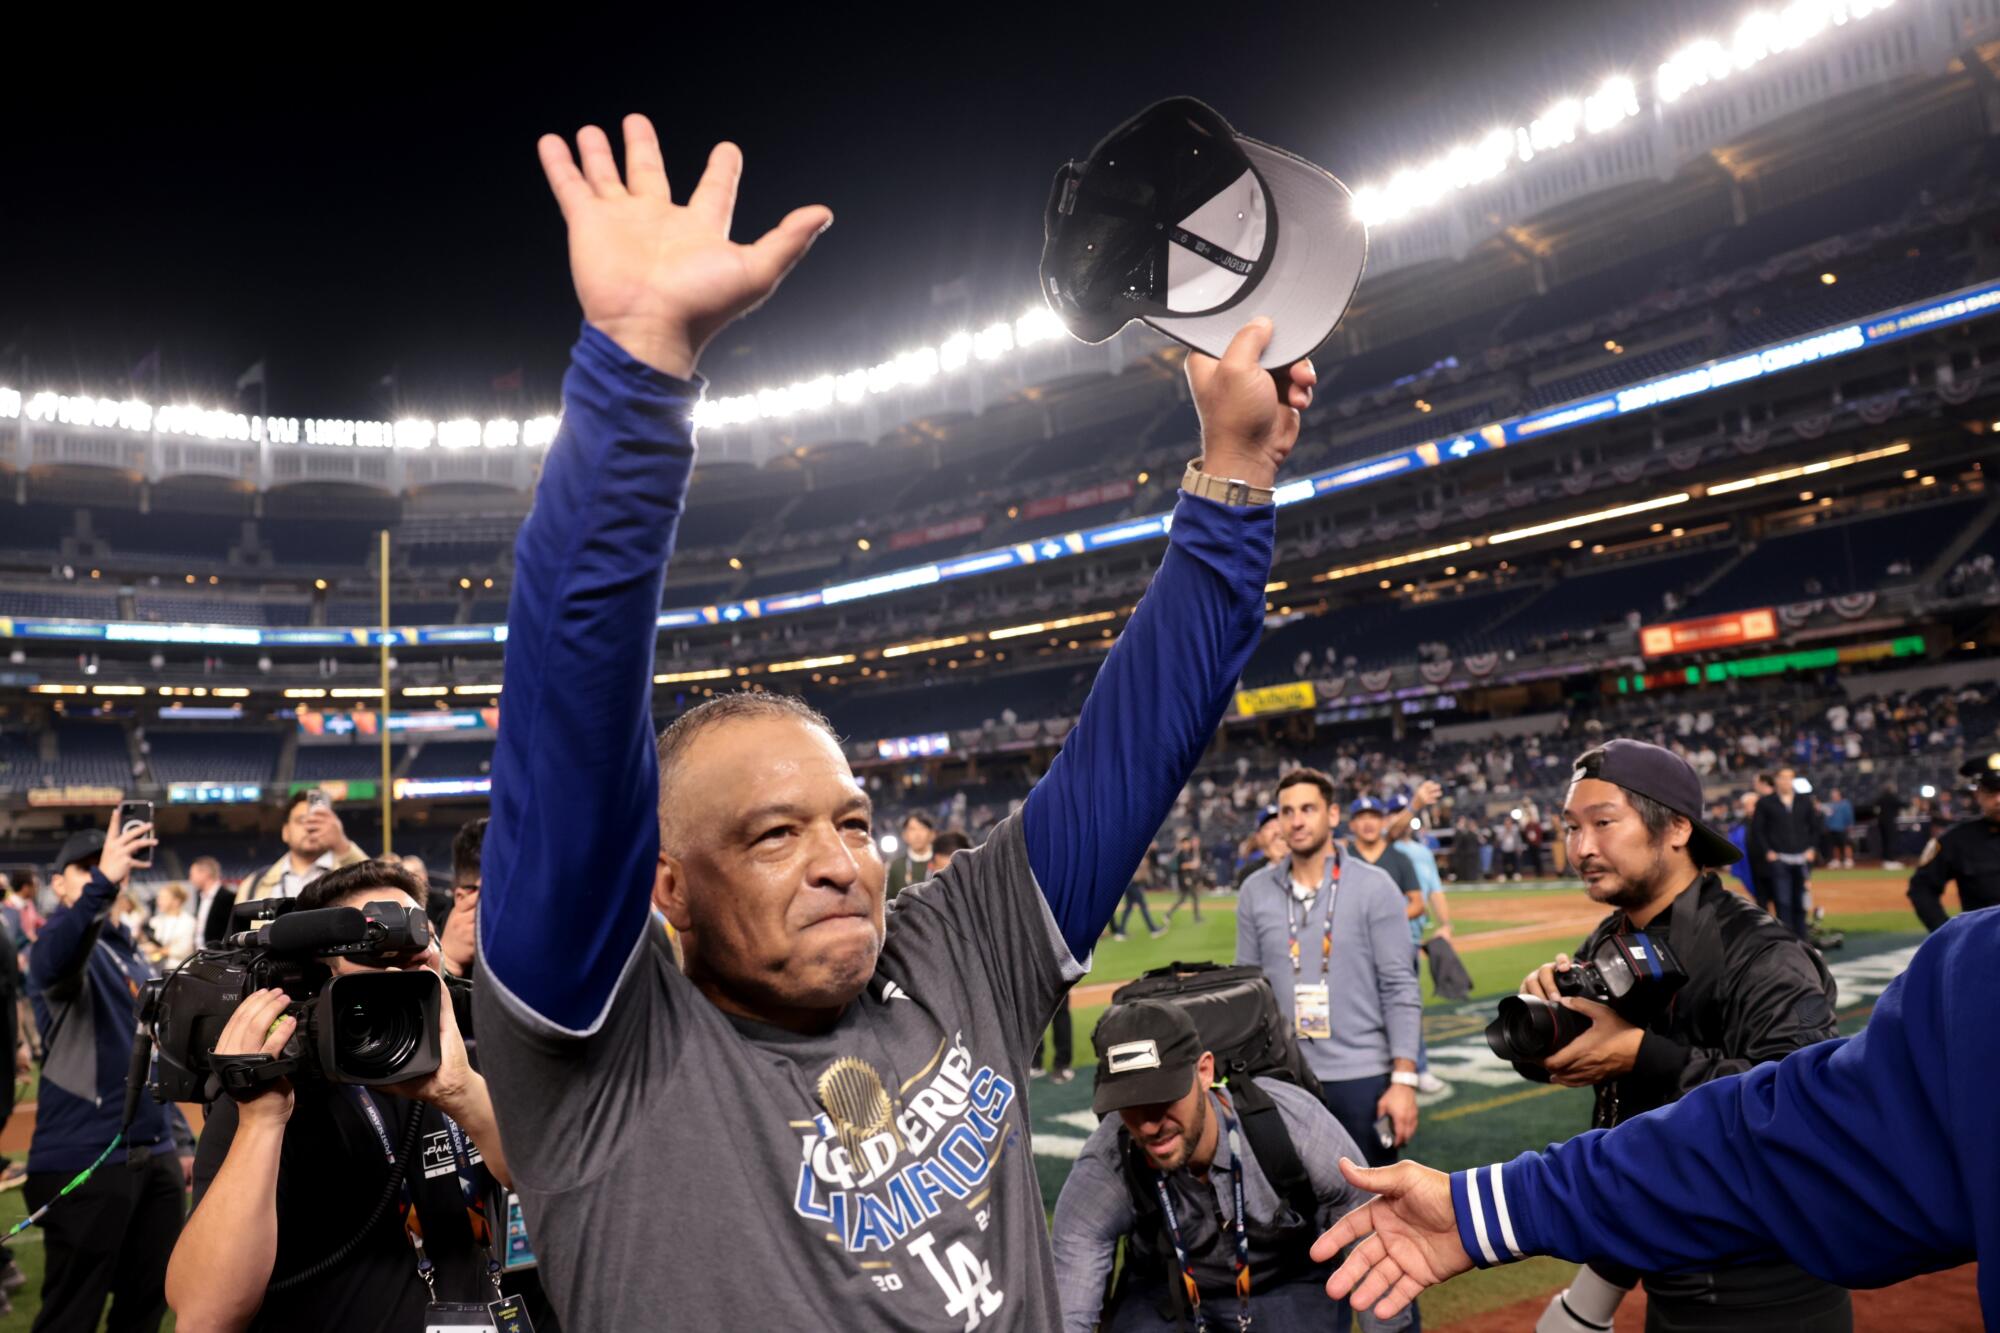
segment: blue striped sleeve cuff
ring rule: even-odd
[[[1511,1208],[1502,1165],[1497,1163],[1451,1174],[1450,1180],[1456,1221],[1462,1246],[1475,1265],[1484,1268],[1524,1258],[1530,1251],[1522,1244],[1515,1214]]]

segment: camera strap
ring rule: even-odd
[[[485,1252],[487,1274],[497,1296],[503,1296],[500,1279],[501,1268],[494,1251],[484,1195],[471,1156],[472,1150],[469,1138],[455,1121],[441,1112],[474,1242]],[[400,1181],[404,1228],[416,1256],[418,1273],[436,1301],[435,1265],[426,1252],[409,1173],[406,1169]],[[382,1145],[391,1169],[395,1166],[396,1150],[385,1120],[371,1093],[361,1087],[349,1084],[348,1091]]]
[[[404,1229],[415,1253],[418,1274],[427,1287],[432,1301],[436,1302],[435,1268],[426,1251],[408,1173],[405,1169],[399,1181]],[[394,1170],[397,1159],[396,1148],[381,1111],[368,1091],[360,1086],[349,1085],[347,1089],[351,1098],[377,1136],[383,1148],[389,1169]]]
[[[1243,1180],[1245,1164],[1237,1120],[1224,1111],[1222,1116],[1232,1157],[1230,1168],[1234,1214],[1234,1256],[1235,1288],[1238,1301],[1238,1333],[1245,1333],[1251,1326],[1249,1303],[1251,1284],[1244,1185]],[[1205,1333],[1207,1327],[1194,1268],[1181,1236],[1177,1211],[1167,1186],[1165,1173],[1155,1171],[1154,1181],[1170,1243],[1181,1268],[1181,1278],[1198,1333]]]

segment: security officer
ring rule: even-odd
[[[1926,930],[1935,931],[1949,919],[1941,900],[1946,883],[1956,880],[1962,912],[2000,905],[2000,751],[1967,761],[1958,771],[1973,780],[1973,794],[1981,816],[1960,823],[1928,843],[1908,887],[1908,895]]]
[[[1714,871],[1737,860],[1735,844],[1700,821],[1704,806],[1701,782],[1688,761],[1659,746],[1619,738],[1579,757],[1562,813],[1571,862],[1593,901],[1614,908],[1577,951],[1580,959],[1596,959],[1607,945],[1622,951],[1629,967],[1646,958],[1653,979],[1624,990],[1615,1006],[1561,995],[1556,975],[1573,967],[1564,955],[1527,976],[1521,990],[1590,1018],[1590,1027],[1540,1062],[1550,1082],[1597,1090],[1592,1128],[1609,1128],[1678,1099],[1696,1087],[1837,1035],[1834,982],[1817,953],[1759,908],[1725,887]],[[1799,1333],[1848,1333],[1853,1323],[1848,1294],[1789,1263],[1766,1263],[1706,1272],[1647,1272],[1649,1333],[1703,1329],[1737,1333],[1781,1327]],[[1598,1271],[1620,1287],[1640,1275]]]

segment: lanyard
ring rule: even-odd
[[[1323,885],[1327,904],[1323,929],[1320,979],[1325,980],[1330,958],[1333,927],[1333,908],[1341,873],[1341,860],[1337,844],[1329,844],[1329,862]],[[1288,892],[1286,900],[1289,952],[1295,983],[1301,974],[1301,954],[1299,940],[1299,928],[1302,922],[1309,922],[1312,902],[1308,901],[1296,919],[1293,911],[1295,896]],[[1289,880],[1289,864],[1286,875]]]
[[[468,1140],[463,1131],[448,1115],[443,1117],[451,1145],[474,1240],[486,1249],[488,1275],[498,1296],[503,1294],[500,1289],[500,1267],[491,1245],[485,1202],[471,1167]],[[418,1273],[429,1289],[432,1301],[436,1302],[435,1266],[428,1255],[422,1237],[421,1223],[406,1169],[399,1182],[405,1232],[416,1256]],[[394,1170],[397,1158],[396,1148],[380,1110],[371,1094],[361,1087],[349,1085],[352,1098],[381,1142],[390,1170]]]
[[[1245,1333],[1251,1326],[1249,1306],[1251,1279],[1243,1181],[1244,1163],[1236,1119],[1224,1113],[1232,1159],[1230,1170],[1234,1211],[1234,1241],[1235,1285],[1238,1302],[1238,1331]],[[1203,1333],[1207,1326],[1201,1308],[1201,1299],[1192,1264],[1181,1237],[1176,1209],[1166,1185],[1165,1173],[1155,1172],[1155,1183],[1171,1243],[1181,1268],[1183,1282],[1193,1315],[1196,1333]]]

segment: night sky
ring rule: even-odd
[[[64,30],[10,13],[0,104],[0,383],[226,404],[244,367],[267,358],[271,411],[292,416],[387,416],[383,375],[396,374],[403,411],[441,417],[512,410],[490,381],[522,368],[530,407],[551,406],[577,316],[564,265],[560,222],[533,155],[537,135],[647,112],[659,126],[677,196],[685,197],[713,140],[733,137],[747,153],[736,235],[747,239],[799,203],[826,202],[839,220],[771,305],[712,345],[702,367],[723,393],[854,366],[1035,301],[1041,210],[1054,169],[1147,102],[1182,92],[1209,100],[1240,130],[1312,158],[1356,186],[1495,124],[1521,124],[1548,103],[1623,70],[1644,81],[1662,55],[1693,36],[1724,35],[1745,6],[1681,0],[1457,0],[1312,6],[1072,4],[841,10],[844,18],[794,22],[785,8],[648,6],[610,17],[571,7],[461,9],[452,21],[346,8],[249,11],[213,32],[143,20]],[[161,379],[126,388],[127,377],[158,347]],[[961,280],[970,303],[937,308],[933,287]]]

